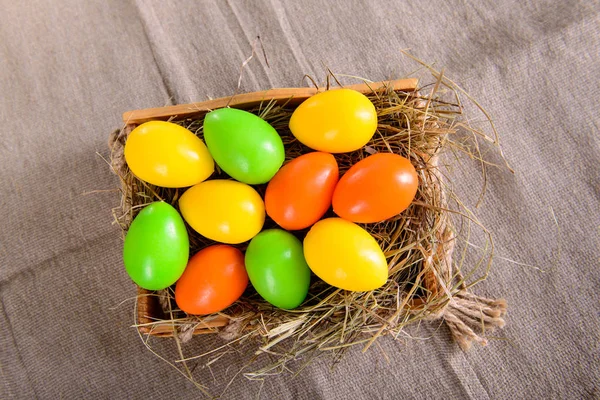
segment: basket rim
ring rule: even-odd
[[[127,111],[121,116],[125,125],[137,125],[152,120],[167,120],[171,119],[178,120],[194,117],[212,110],[229,106],[244,107],[256,105],[266,101],[286,102],[296,105],[310,97],[325,90],[352,89],[364,94],[368,94],[387,89],[398,91],[414,92],[418,86],[419,78],[405,78],[407,79],[389,80],[351,85],[342,87],[320,88],[309,87],[299,88],[277,88],[239,94],[201,102]]]

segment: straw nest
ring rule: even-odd
[[[331,352],[338,357],[350,346],[360,345],[365,351],[383,334],[398,338],[406,326],[417,321],[439,319],[445,321],[455,339],[465,350],[474,341],[487,344],[482,332],[502,324],[506,306],[504,300],[491,300],[473,295],[468,290],[471,284],[485,278],[491,263],[493,245],[489,234],[453,192],[444,167],[456,157],[439,157],[443,154],[464,154],[486,165],[479,150],[482,143],[498,144],[496,139],[465,123],[461,99],[465,94],[441,74],[433,71],[434,81],[414,92],[396,92],[388,88],[367,95],[376,107],[379,122],[376,134],[364,148],[351,153],[335,155],[342,174],[358,161],[376,152],[394,152],[410,159],[419,174],[419,191],[411,206],[399,215],[380,223],[362,225],[379,243],[389,261],[389,279],[383,287],[370,292],[350,292],[334,288],[314,277],[306,301],[296,309],[288,311],[275,308],[265,301],[250,287],[234,305],[216,315],[202,316],[186,315],[177,308],[172,289],[142,295],[159,297],[163,314],[142,324],[145,332],[151,334],[161,326],[170,325],[178,344],[191,339],[194,332],[212,330],[223,338],[224,346],[213,350],[212,357],[235,343],[254,342],[256,354],[270,353],[276,362],[246,375],[251,378],[283,371],[288,362],[314,353]],[[149,185],[137,179],[126,167],[122,150],[128,131],[124,129],[115,133],[111,140],[113,169],[119,175],[122,185],[122,203],[115,211],[115,217],[125,233],[132,219],[148,203],[162,199],[177,208],[183,189],[167,189]],[[249,110],[269,122],[281,134],[286,150],[286,161],[311,151],[297,141],[288,128],[288,121],[295,107],[266,102]],[[464,278],[470,231],[473,226],[479,227],[485,252],[479,251],[475,261],[468,266],[469,282]],[[191,255],[213,243],[190,229]],[[202,138],[203,115],[195,119],[176,121]],[[228,178],[220,170],[211,178]],[[276,227],[268,218],[264,228]],[[265,185],[255,187],[263,195]],[[301,240],[306,231],[296,233]],[[453,257],[456,248],[460,249],[458,257]]]

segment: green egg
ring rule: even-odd
[[[130,226],[124,242],[123,257],[126,270],[131,279],[140,287],[150,290],[159,290],[167,288],[176,282],[183,273],[189,259],[189,240],[185,225],[182,218],[175,208],[164,202],[154,202],[145,207],[136,217]]]
[[[249,184],[260,184],[268,182],[275,174],[284,162],[285,152],[281,138],[275,129],[265,121],[256,115],[242,110],[229,108],[223,108],[212,111],[205,116],[204,123],[204,138],[209,151],[220,168],[234,179]]]
[[[309,289],[311,272],[304,258],[302,244],[295,236],[286,231],[278,229],[270,229],[260,233],[251,240],[245,255],[245,264],[250,281],[258,293],[267,301],[278,308],[287,309],[292,309],[300,305],[306,297]]]

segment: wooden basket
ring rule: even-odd
[[[123,114],[124,130],[126,135],[138,125],[151,120],[163,120],[178,121],[193,118],[200,118],[209,111],[228,106],[243,109],[249,109],[258,105],[274,101],[278,104],[298,105],[308,98],[321,91],[315,88],[282,88],[257,92],[240,94],[233,97],[222,98],[196,103],[128,111]],[[137,306],[137,322],[139,329],[142,333],[168,337],[173,336],[176,329],[172,322],[166,319],[160,301],[160,297],[153,292],[138,287]],[[405,79],[364,84],[350,85],[345,87],[366,94],[384,90],[391,90],[410,93],[416,91],[418,82],[416,78]],[[195,328],[194,334],[215,333],[218,328],[225,326],[229,323],[230,319],[216,314],[213,318],[208,318]],[[425,279],[426,282],[434,282],[434,279]],[[437,292],[437,288],[431,287],[432,291]],[[164,319],[164,323],[159,322]]]
[[[464,286],[451,294],[448,289],[454,277],[451,260],[454,243],[454,232],[445,221],[435,236],[437,242],[451,244],[444,246],[437,246],[424,263],[420,273],[422,285],[429,294],[429,299],[440,299],[445,305],[434,313],[428,312],[427,301],[418,297],[409,298],[398,308],[397,313],[404,309],[414,313],[424,311],[429,314],[428,319],[443,319],[447,324],[453,336],[464,350],[469,348],[473,340],[484,345],[488,342],[482,335],[475,332],[473,327],[486,331],[504,325],[503,317],[506,312],[506,302],[502,300],[492,300],[470,294]],[[243,94],[197,103],[129,111],[123,114],[124,128],[114,133],[111,137],[109,144],[111,148],[118,142],[121,150],[129,133],[140,124],[152,120],[182,121],[190,119],[199,120],[207,113],[215,109],[229,106],[241,109],[253,109],[262,104],[275,103],[281,105],[297,106],[308,98],[320,92],[317,88],[283,88]],[[138,287],[137,304],[137,327],[141,333],[150,335],[168,337],[181,333],[179,328],[172,319],[167,316],[161,303],[161,295]],[[397,80],[345,86],[365,94],[374,94],[390,90],[407,93],[420,102],[417,91],[418,79],[402,79]],[[221,332],[232,320],[224,315],[215,314],[204,318],[194,326],[192,335]],[[430,185],[437,185],[441,203],[445,204],[444,193],[439,186],[441,181],[437,168],[437,151],[429,160],[428,165],[433,167],[436,182],[429,182]],[[119,166],[112,166],[115,171],[128,171],[121,153]],[[447,265],[437,271],[426,264]],[[426,113],[427,106],[424,100],[422,106]]]

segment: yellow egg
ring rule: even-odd
[[[186,191],[179,200],[179,208],[186,222],[196,231],[205,237],[222,243],[237,244],[250,240],[261,231],[265,218],[265,207],[262,198],[253,188],[246,184],[230,180],[209,180],[196,185]]]
[[[140,179],[151,184],[164,187],[175,188],[191,186],[206,180],[214,171],[214,161],[205,144],[188,129],[173,123],[162,121],[149,121],[138,126],[129,135],[125,145],[124,153],[126,161],[131,171]]]
[[[355,151],[366,145],[376,131],[377,125],[377,116],[375,107],[366,96],[354,90],[348,89],[334,89],[317,94],[304,101],[294,112],[290,120],[289,126],[292,133],[301,143],[315,150],[332,153],[341,153]]]
[[[369,233],[359,226],[349,221],[339,218],[329,218],[317,222],[308,233],[304,240],[304,253],[306,261],[313,272],[324,281],[332,286],[351,291],[368,291],[380,288],[388,279],[388,268],[386,258],[377,242]]]

